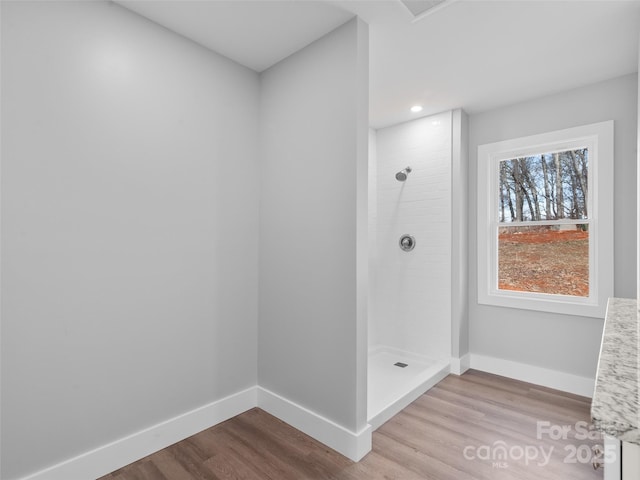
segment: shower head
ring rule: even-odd
[[[395,177],[397,181],[404,182],[407,178],[408,174],[412,171],[411,167],[407,166],[406,168],[397,173],[396,173]]]

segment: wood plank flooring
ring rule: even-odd
[[[354,463],[261,410],[253,409],[99,479],[104,480],[426,480],[473,480],[531,479],[586,480],[603,478],[602,468],[594,470],[591,463],[593,446],[603,443],[598,439],[583,439],[585,432],[577,422],[589,422],[590,399],[472,370],[461,376],[449,376],[373,433],[373,450],[360,462]],[[549,428],[539,432],[538,426]]]

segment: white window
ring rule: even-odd
[[[613,296],[613,120],[554,132],[478,146],[478,302],[484,304],[597,317],[604,317],[608,297]]]

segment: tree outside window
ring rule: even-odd
[[[478,146],[478,224],[477,228],[478,262],[478,302],[484,304],[603,318],[608,297],[613,296],[613,121],[598,123]]]
[[[585,147],[557,152],[550,152],[500,161],[499,170],[498,288],[506,290],[589,297],[589,221],[588,208],[589,173],[588,165],[589,149]],[[564,223],[567,219],[584,221],[580,223]]]

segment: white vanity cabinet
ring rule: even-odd
[[[603,461],[601,465],[604,469],[604,480],[621,480],[622,473],[621,458],[621,442],[617,439],[608,435],[604,435],[604,444]]]
[[[622,442],[622,480],[640,480],[640,445],[628,442]]]
[[[628,442],[624,442],[605,434],[604,443],[604,452],[602,465],[604,468],[604,480],[640,480],[640,445]]]

